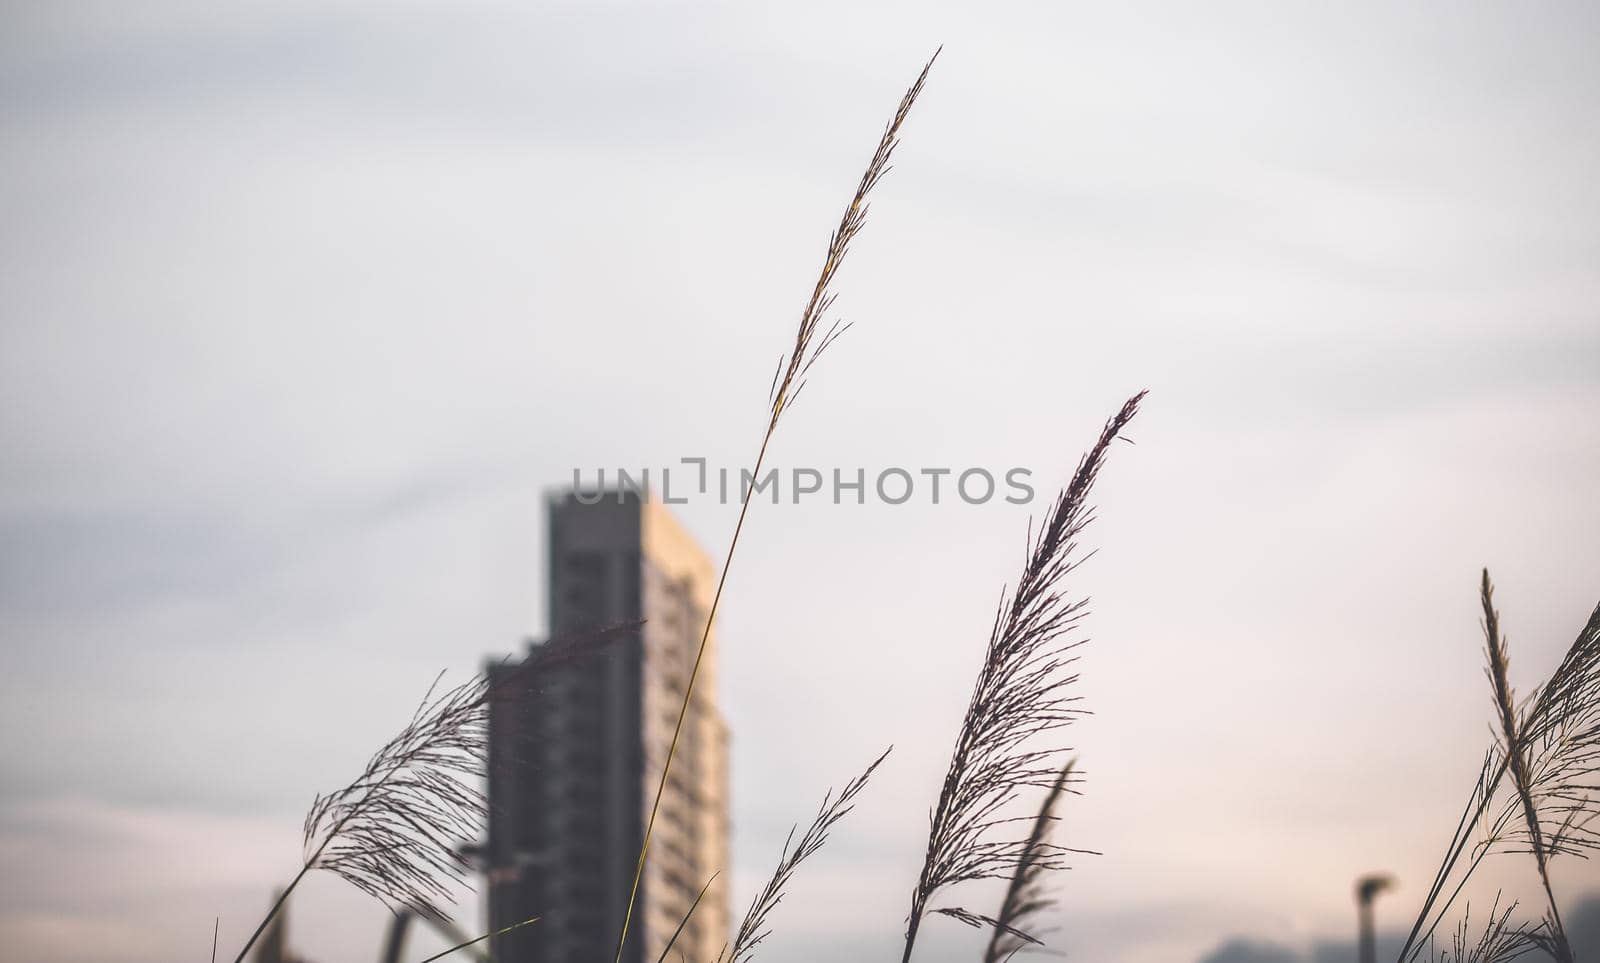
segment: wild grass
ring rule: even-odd
[[[1002,591],[985,654],[932,816],[924,862],[912,893],[902,960],[910,961],[922,923],[930,911],[976,926],[996,926],[997,919],[959,906],[934,908],[929,904],[947,889],[967,882],[1012,877],[1027,858],[1036,869],[1058,869],[1067,850],[1042,840],[1034,845],[1009,833],[1014,822],[1005,812],[1021,791],[1030,787],[1051,790],[1062,749],[1038,746],[1035,738],[1060,730],[1081,713],[1067,689],[1078,678],[1068,671],[1075,660],[1070,651],[1083,642],[1074,634],[1085,613],[1087,600],[1064,594],[1060,583],[1082,560],[1078,538],[1093,517],[1088,498],[1111,447],[1136,414],[1145,394],[1132,396],[1108,422],[1053,505],[1037,535],[1030,537],[1028,556],[1014,592]]]
[[[1040,943],[1020,927],[1047,905],[1041,886],[1043,872],[1060,867],[1068,849],[1049,841],[1047,830],[1072,771],[1058,763],[1059,750],[1034,746],[1033,739],[1067,724],[1079,712],[1063,688],[1075,679],[1064,670],[1075,660],[1067,653],[1080,642],[1069,638],[1084,613],[1085,600],[1071,600],[1057,590],[1060,582],[1081,560],[1077,538],[1093,516],[1087,499],[1112,444],[1136,413],[1144,394],[1130,398],[1110,420],[1057,499],[1036,538],[1030,537],[1029,558],[1014,594],[1000,604],[980,673],[932,819],[926,860],[912,898],[903,958],[909,961],[922,920],[930,910],[974,925],[995,927],[990,954],[1016,953],[1015,943]],[[816,336],[836,297],[831,288],[853,240],[865,225],[870,193],[888,171],[902,126],[922,90],[937,52],[903,96],[829,242],[821,270],[801,316],[792,348],[780,359],[773,376],[767,423],[750,475],[758,477],[780,419],[798,397],[815,362],[844,329],[835,322],[819,340]],[[830,803],[826,798],[817,819],[791,852],[787,842],[777,870],[748,912],[729,950],[731,963],[746,963],[768,932],[764,923],[794,871],[826,841],[828,832],[882,761],[882,757]],[[707,642],[754,492],[745,491],[648,820],[614,960],[620,963],[661,799]],[[928,907],[934,895],[965,881],[1011,877],[1013,881],[999,918],[956,907]],[[1002,812],[1030,786],[1047,791],[1045,803],[1029,837],[1014,841],[1001,832],[1012,820]]]
[[[1465,911],[1452,936],[1450,946],[1430,953],[1430,959],[1436,963],[1509,963],[1538,949],[1539,945],[1534,931],[1530,931],[1525,924],[1515,924],[1510,921],[1517,904],[1513,902],[1502,911],[1498,896],[1484,925],[1475,938],[1471,935],[1472,926],[1470,905]]]
[[[1585,856],[1600,845],[1592,825],[1600,809],[1600,605],[1596,606],[1551,677],[1519,704],[1509,680],[1509,648],[1494,601],[1494,586],[1486,569],[1478,586],[1487,666],[1497,737],[1486,753],[1454,833],[1399,956],[1400,963],[1413,963],[1427,950],[1463,889],[1492,854],[1531,855],[1545,896],[1544,914],[1536,924],[1509,925],[1509,909],[1490,921],[1500,936],[1490,940],[1490,931],[1462,957],[1459,929],[1456,959],[1508,960],[1519,946],[1540,949],[1560,963],[1574,963],[1576,958],[1563,926],[1548,867],[1558,856]]]
[[[1069,723],[1080,711],[1065,689],[1076,677],[1068,672],[1086,602],[1063,595],[1059,584],[1082,560],[1078,538],[1093,516],[1087,498],[1113,443],[1139,409],[1141,392],[1112,417],[1057,498],[1037,535],[1029,533],[1027,562],[1014,593],[1003,592],[986,652],[932,820],[926,860],[914,892],[904,950],[908,961],[923,917],[930,912],[995,929],[985,959],[1008,959],[1024,946],[1040,945],[1034,921],[1050,904],[1043,879],[1071,850],[1050,841],[1057,808],[1072,780],[1073,768],[1058,761],[1062,749],[1037,747],[1032,740]],[[493,696],[484,675],[435,697],[431,690],[404,729],[376,753],[353,783],[315,801],[305,821],[305,864],[238,955],[242,959],[308,871],[323,868],[398,911],[443,920],[444,904],[469,869],[455,843],[476,837],[484,823],[487,802],[473,781],[484,771],[487,749],[487,706]],[[801,394],[817,361],[847,327],[827,321],[836,297],[833,286],[854,241],[866,224],[870,195],[888,171],[904,124],[923,89],[938,51],[901,98],[828,242],[822,266],[800,316],[792,344],[779,360],[773,376],[764,430],[750,474],[758,478],[779,424]],[[806,832],[786,840],[777,866],[717,962],[749,963],[770,933],[768,921],[798,868],[821,848],[885,759],[887,751],[835,795],[830,790]],[[728,576],[755,491],[744,491],[644,830],[627,909],[619,929],[614,960],[620,963],[661,803]],[[1009,878],[1005,899],[994,917],[955,906],[930,908],[929,900],[964,881]],[[1012,838],[1005,830],[1018,821],[1002,812],[1029,788],[1042,791],[1042,802],[1026,837]],[[523,666],[531,672],[567,648],[545,646]],[[460,942],[438,958],[488,938]],[[701,900],[697,898],[678,927],[679,934]]]
[[[488,802],[479,785],[487,767],[489,706],[515,679],[585,655],[635,629],[638,622],[609,626],[567,637],[542,647],[505,681],[491,685],[487,672],[436,695],[441,673],[400,731],[372,755],[361,773],[345,787],[315,798],[303,822],[303,864],[238,952],[234,963],[242,963],[306,876],[315,869],[333,873],[398,913],[407,912],[429,919],[446,920],[453,889],[464,883],[471,866],[459,848],[460,841],[478,838],[484,828]],[[487,935],[458,945],[452,951],[483,941]]]
[[[435,697],[432,686],[407,725],[372,757],[360,776],[348,786],[315,800],[304,822],[305,863],[331,872],[394,909],[403,909],[425,916],[448,916],[441,904],[449,900],[451,887],[464,881],[469,865],[456,851],[456,843],[480,833],[488,802],[475,781],[485,765],[487,746],[487,680],[480,675]]]
[[[731,943],[718,954],[716,963],[749,963],[756,949],[770,934],[767,919],[781,901],[792,876],[802,863],[822,848],[835,824],[850,812],[856,797],[889,754],[887,749],[860,774],[849,782],[835,795],[831,789],[825,795],[812,822],[796,843],[792,827],[781,850],[777,868],[752,901]]]
[[[1024,565],[1014,589],[1002,588],[975,680],[929,820],[927,842],[905,922],[902,963],[909,963],[930,915],[990,930],[983,963],[1000,963],[1044,943],[1050,876],[1075,852],[1052,838],[1077,771],[1053,738],[1084,712],[1072,690],[1087,599],[1067,591],[1066,580],[1088,556],[1079,540],[1094,516],[1089,497],[1114,444],[1137,414],[1145,394],[1131,396],[1106,423],[1035,532],[1029,524]],[[1496,731],[1445,853],[1398,959],[1402,963],[1504,963],[1540,949],[1562,963],[1574,963],[1548,867],[1558,856],[1585,856],[1600,845],[1593,823],[1600,808],[1600,605],[1549,679],[1520,703],[1510,684],[1508,647],[1486,570],[1479,588]],[[309,871],[330,871],[394,910],[438,921],[470,869],[457,844],[482,832],[488,803],[478,785],[487,761],[488,705],[501,694],[483,675],[436,695],[432,687],[399,733],[376,752],[353,782],[315,800],[305,820],[303,866],[235,958],[241,963]],[[822,266],[789,345],[774,370],[763,431],[749,475],[758,479],[781,421],[800,396],[817,361],[847,328],[831,318],[836,279],[867,218],[870,196],[890,168],[903,126],[923,89],[937,51],[902,96],[827,244]],[[787,836],[776,866],[715,963],[751,963],[771,933],[770,920],[800,867],[823,847],[885,759],[887,751],[836,793],[829,790],[805,833]],[[1474,936],[1469,906],[1441,950],[1437,936],[1467,883],[1492,854],[1531,854],[1546,897],[1542,919],[1514,922],[1515,903],[1495,906]],[[617,935],[614,963],[621,963],[659,810],[753,496],[754,488],[743,493],[644,829],[629,899]],[[522,666],[527,673],[579,654],[634,624],[539,648]],[[967,884],[1005,880],[1004,897],[993,915],[955,903],[937,906]],[[657,961],[664,963],[715,877],[711,875]],[[535,921],[529,919],[450,947],[431,961]],[[1018,803],[1038,793],[1033,818],[1012,815]]]
[[[360,775],[347,786],[314,800],[302,827],[305,855],[302,867],[237,954],[235,963],[241,963],[304,877],[315,868],[334,873],[392,908],[430,916],[447,916],[440,905],[451,885],[463,882],[468,866],[454,849],[456,841],[479,833],[486,813],[486,800],[476,783],[487,757],[487,679],[480,675],[435,697],[436,681],[401,731],[371,757]]]
[[[1487,571],[1483,571],[1480,591],[1487,655],[1487,674],[1492,688],[1500,728],[1500,753],[1506,759],[1514,795],[1513,806],[1520,806],[1529,852],[1534,858],[1547,901],[1546,924],[1553,954],[1560,963],[1573,963],[1572,951],[1564,929],[1549,877],[1549,863],[1553,853],[1545,834],[1531,766],[1530,748],[1515,706],[1509,675],[1509,658],[1499,625],[1499,614],[1493,604],[1493,587]]]
[[[486,767],[489,685],[485,674],[435,697],[431,688],[407,725],[371,758],[362,773],[346,787],[315,799],[304,823],[304,864],[239,951],[235,963],[241,963],[308,873],[317,868],[334,873],[396,911],[447,919],[443,905],[456,885],[464,882],[469,866],[455,844],[476,837],[484,826],[487,802],[476,783]],[[791,348],[779,359],[770,389],[765,427],[750,474],[758,478],[780,421],[798,399],[816,362],[847,328],[835,321],[822,331],[836,298],[833,285],[854,241],[866,225],[871,193],[890,169],[899,136],[939,53],[935,50],[895,109],[828,243],[821,270],[802,311]],[[626,911],[618,934],[615,959],[621,961],[657,819],[728,576],[755,491],[746,489],[721,569],[648,816]],[[781,882],[826,840],[828,829],[845,814],[876,764],[847,786],[821,826],[814,824],[795,853],[788,855],[773,901],[781,896]],[[570,646],[549,646],[523,664],[526,671],[537,671],[547,658],[563,656]],[[747,957],[760,936],[742,931],[733,951]],[[772,906],[745,920],[759,925]]]

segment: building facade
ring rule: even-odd
[[[540,922],[496,939],[493,956],[503,963],[558,963],[612,959],[651,806],[715,588],[712,564],[658,501],[632,493],[564,493],[548,500],[548,641],[534,644],[526,662],[492,665],[489,777],[490,827],[485,852],[491,932],[537,916]],[[623,959],[627,963],[654,963],[708,880],[718,873],[675,944],[688,960],[713,961],[729,936],[727,729],[717,708],[715,634],[706,650],[657,820]],[[597,627],[644,619],[643,626],[599,643],[568,646],[569,655],[551,659],[554,648]]]

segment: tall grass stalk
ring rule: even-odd
[[[1488,572],[1483,572],[1479,588],[1487,655],[1486,669],[1494,698],[1497,737],[1486,754],[1455,831],[1397,960],[1412,963],[1423,955],[1459,895],[1488,856],[1496,852],[1534,855],[1548,905],[1545,924],[1522,932],[1559,961],[1573,960],[1547,870],[1554,857],[1569,854],[1584,855],[1600,848],[1600,837],[1592,827],[1600,811],[1600,605],[1596,606],[1553,674],[1518,707],[1508,680],[1508,658]],[[1501,792],[1509,780],[1511,792]]]
[[[900,130],[922,90],[937,54],[937,50],[904,95],[886,128],[850,202],[829,241],[822,269],[800,318],[792,348],[781,358],[774,374],[766,426],[750,475],[758,479],[780,419],[798,396],[814,363],[843,330],[835,323],[819,340],[816,333],[835,300],[832,285],[852,242],[865,225],[870,193],[889,169],[893,153],[898,144]],[[673,735],[653,799],[622,924],[618,933],[614,963],[621,962],[663,794],[674,760],[731,565],[754,494],[753,484],[742,495],[739,514],[728,546],[674,728]]]

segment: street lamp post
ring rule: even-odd
[[[1359,948],[1359,963],[1376,963],[1375,933],[1373,911],[1373,902],[1378,894],[1394,886],[1394,879],[1386,874],[1373,874],[1361,878],[1357,881],[1355,893],[1358,906]]]

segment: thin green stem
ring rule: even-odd
[[[694,912],[719,874],[714,872],[699,892],[688,910],[663,948],[656,963],[666,963],[668,955],[678,939],[682,934]]]
[[[616,946],[614,963],[620,963],[652,838],[654,825],[658,814],[665,787],[692,699],[694,689],[734,555],[755,489],[753,483],[744,494],[739,515],[724,561],[677,719],[667,757],[659,778],[636,868],[625,915]],[[751,473],[753,478],[758,478],[777,423],[777,415],[781,408],[775,407]]]
[[[432,956],[426,958],[420,963],[431,963],[453,953],[489,939],[505,934],[536,922],[541,918],[533,917],[523,921],[458,944]]]

